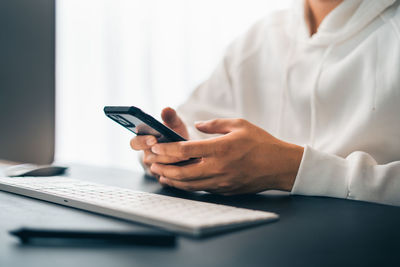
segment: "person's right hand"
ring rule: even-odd
[[[137,136],[130,140],[130,144],[132,148],[137,151],[143,151],[143,164],[151,174],[157,177],[157,175],[149,171],[151,166],[153,163],[170,164],[180,162],[188,159],[186,158],[182,158],[166,156],[162,156],[152,153],[151,147],[157,143],[157,139],[153,136],[149,135],[143,135],[141,136]],[[167,107],[162,110],[161,116],[164,124],[179,134],[186,139],[190,138],[189,137],[188,132],[186,126],[183,122],[179,117],[174,109]]]

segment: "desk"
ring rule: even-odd
[[[400,208],[395,207],[345,200],[315,197],[291,196],[285,193],[271,192],[251,196],[227,197],[196,193],[186,193],[171,189],[163,189],[154,181],[143,177],[142,174],[124,170],[89,167],[76,165],[71,168],[69,176],[96,182],[204,201],[275,212],[281,215],[281,221],[201,239],[193,239],[179,236],[177,246],[172,248],[136,247],[35,247],[21,245],[6,232],[23,225],[49,227],[87,227],[113,229],[133,229],[143,227],[132,223],[3,192],[0,192],[0,267],[53,266],[59,267],[68,266],[114,266],[186,266],[190,267],[203,266],[400,266]]]

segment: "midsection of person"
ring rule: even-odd
[[[304,19],[306,10],[300,0],[297,8],[276,13],[258,23],[244,36],[232,44],[223,60],[209,80],[197,88],[188,100],[178,111],[188,128],[191,138],[200,139],[208,136],[200,133],[192,126],[194,121],[238,117],[246,119],[279,139],[293,144],[309,146],[318,151],[345,158],[358,150],[367,153],[369,157],[360,156],[358,160],[369,166],[377,163],[384,164],[400,160],[400,115],[400,78],[399,74],[400,66],[399,3],[393,0],[378,1],[368,0],[360,1],[345,1],[327,15],[314,34]],[[345,187],[353,180],[363,183],[359,176],[341,179],[338,184],[343,183],[337,189],[321,188],[314,190],[296,190],[300,193],[341,197],[350,197],[350,189]],[[381,191],[365,194],[369,189],[367,184],[355,184],[357,199],[395,204],[395,194],[391,193],[389,200],[382,200]],[[346,163],[340,159],[332,159],[334,165],[348,165],[344,169],[355,168],[354,162]],[[388,180],[397,187],[399,181],[391,176]],[[300,184],[311,178],[297,177]],[[342,170],[343,176],[352,176]],[[326,154],[321,154],[317,157],[324,158]],[[325,187],[330,186],[328,181]]]
[[[294,20],[290,10],[276,14],[258,24],[245,36],[231,47],[225,59],[231,85],[220,84],[232,88],[233,101],[226,97],[220,97],[214,90],[213,78],[197,89],[212,101],[214,95],[216,114],[225,101],[232,109],[232,114],[225,112],[229,116],[244,118],[261,127],[276,137],[299,145],[308,144],[317,149],[344,157],[357,150],[368,152],[381,164],[400,158],[398,147],[400,147],[400,120],[398,104],[400,100],[399,88],[400,80],[400,42],[398,36],[394,35],[392,26],[378,17],[353,34],[348,36],[346,41],[335,43],[335,34],[327,44],[318,43],[319,32],[312,37],[305,36],[306,32],[299,30],[302,25]],[[196,120],[206,120],[215,118],[209,108],[204,116],[198,111],[193,111],[191,99],[178,110],[189,126]]]

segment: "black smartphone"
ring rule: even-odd
[[[186,139],[181,136],[177,133],[140,109],[136,107],[132,106],[128,107],[124,106],[105,106],[104,109],[105,115],[111,119],[137,135],[151,135],[155,136],[158,142],[161,143],[169,142],[186,141]]]

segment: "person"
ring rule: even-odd
[[[203,191],[226,195],[255,193],[271,189],[284,190],[295,194],[332,197],[366,201],[400,206],[400,0],[306,0],[295,1],[292,8],[276,12],[255,24],[246,34],[231,44],[224,58],[210,78],[196,89],[185,103],[176,111],[170,108],[163,109],[161,116],[165,123],[190,141],[159,144],[153,136],[139,136],[131,139],[131,148],[144,151],[143,161],[151,173],[158,177],[161,184],[191,191]],[[199,159],[183,166],[171,164],[191,158]]]

